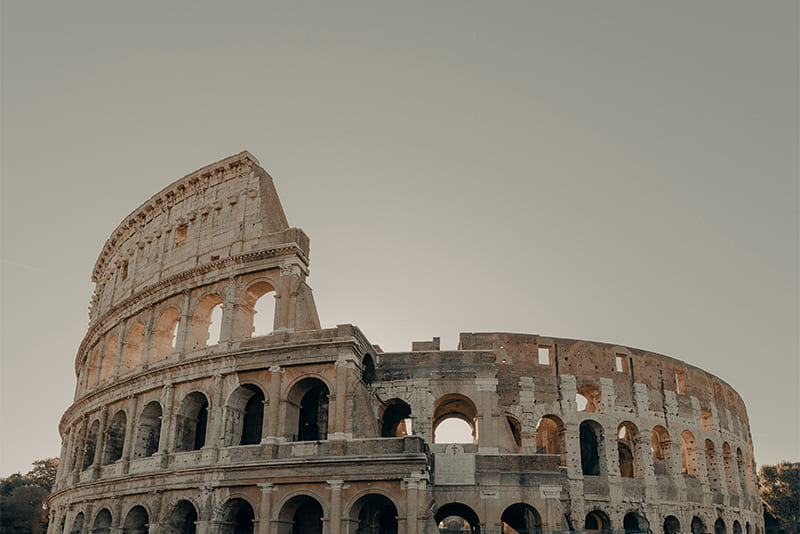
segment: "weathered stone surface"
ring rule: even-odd
[[[437,523],[457,515],[484,531],[597,529],[711,532],[719,520],[733,534],[763,534],[748,421],[743,401],[727,383],[684,362],[638,349],[602,343],[510,333],[463,333],[457,351],[440,351],[439,339],[414,343],[410,352],[384,353],[351,324],[322,330],[308,283],[309,239],[300,229],[289,227],[272,180],[251,154],[243,152],[189,174],[152,197],[123,221],[105,244],[92,273],[96,288],[91,304],[89,328],[76,356],[76,398],[60,421],[64,452],[51,501],[50,533],[290,533],[399,532],[417,534],[438,532]],[[453,445],[433,442],[437,425],[451,418],[469,425],[475,442]],[[274,318],[266,332],[253,332],[256,312]]]

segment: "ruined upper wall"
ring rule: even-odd
[[[251,153],[244,151],[193,172],[176,181],[149,199],[127,217],[111,234],[96,262],[92,274],[95,290],[90,309],[90,321],[94,322],[107,311],[144,288],[171,276],[197,267],[203,264],[221,261],[234,256],[287,243],[295,243],[304,255],[308,256],[308,238],[301,230],[290,228],[271,178]]]

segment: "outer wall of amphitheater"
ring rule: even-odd
[[[96,262],[89,328],[76,356],[76,398],[61,420],[62,459],[52,497],[49,533],[298,534],[380,533],[602,531],[738,534],[764,534],[748,420],[743,400],[727,383],[700,369],[663,355],[611,344],[510,333],[461,333],[458,350],[440,350],[438,339],[413,343],[411,352],[385,353],[352,324],[321,329],[308,277],[309,239],[300,229],[289,227],[272,180],[251,154],[243,152],[184,176],[148,200],[115,229]],[[450,440],[436,434],[444,423],[463,426],[468,439]]]

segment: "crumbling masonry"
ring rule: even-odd
[[[76,355],[76,399],[61,419],[62,453],[52,497],[49,533],[268,534],[315,534],[477,532],[607,531],[763,534],[763,528],[748,421],[743,401],[727,383],[700,369],[660,354],[611,344],[508,333],[462,333],[457,350],[440,350],[438,339],[413,343],[411,352],[385,353],[352,324],[322,330],[308,283],[309,240],[302,230],[289,226],[271,178],[250,153],[242,152],[185,176],[146,201],[114,230],[95,264],[89,329]],[[440,423],[454,421],[467,429],[467,439],[449,439],[438,434]],[[258,332],[253,318],[272,315],[272,326]]]

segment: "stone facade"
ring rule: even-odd
[[[456,532],[625,531],[762,534],[763,527],[748,420],[743,401],[728,384],[701,369],[662,355],[611,344],[508,333],[462,333],[457,351],[440,350],[438,339],[413,343],[410,352],[385,353],[352,324],[322,330],[308,283],[309,238],[288,224],[271,178],[248,152],[243,152],[189,174],[152,197],[120,224],[106,243],[91,275],[96,287],[90,309],[90,326],[76,356],[76,399],[63,416],[61,461],[52,497],[49,533],[324,533],[328,534]],[[472,436],[458,444],[436,435],[441,422],[459,421]],[[265,332],[255,330],[254,317],[273,317]]]

